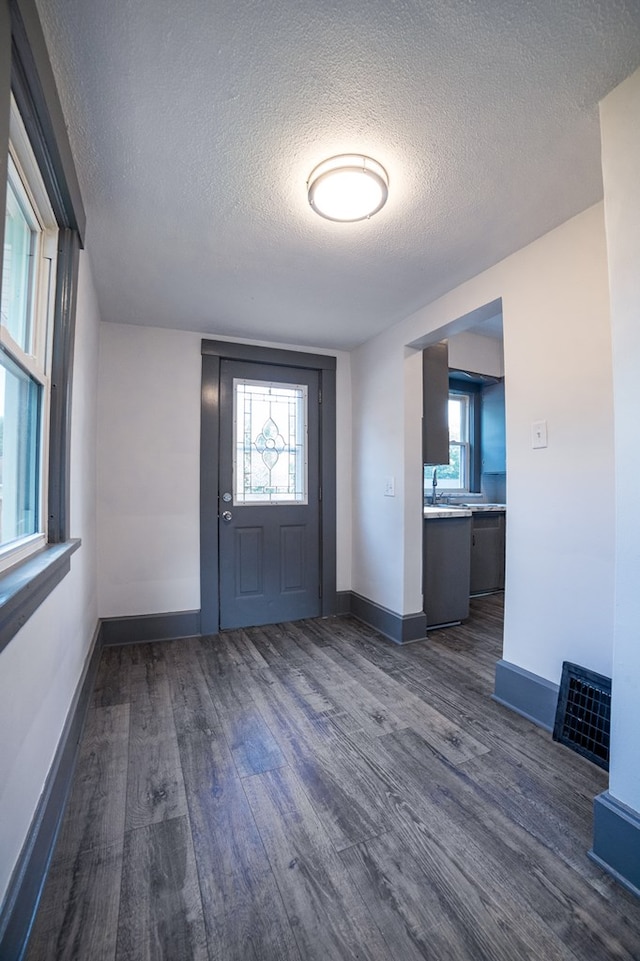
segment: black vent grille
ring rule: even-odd
[[[609,767],[611,690],[611,679],[569,662],[564,662],[563,667],[554,728],[553,739],[569,747],[607,771]]]

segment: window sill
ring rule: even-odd
[[[36,554],[0,575],[0,653],[40,605],[70,570],[70,557],[80,547],[81,539],[72,539],[62,543],[48,545]]]

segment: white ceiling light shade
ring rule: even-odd
[[[307,183],[309,203],[318,214],[327,219],[342,222],[354,222],[369,218],[383,207],[387,199],[389,181],[387,173],[380,163],[363,155],[350,154],[337,156],[324,161],[314,168]]]

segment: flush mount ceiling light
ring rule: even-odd
[[[307,183],[309,204],[318,214],[327,219],[342,222],[354,222],[369,218],[383,207],[388,197],[388,175],[380,163],[368,157],[353,154],[336,156],[325,161],[314,168]]]

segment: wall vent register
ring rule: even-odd
[[[570,662],[564,662],[563,666],[553,734],[553,739],[571,748],[605,770],[609,769],[610,719],[611,703],[611,679]]]

